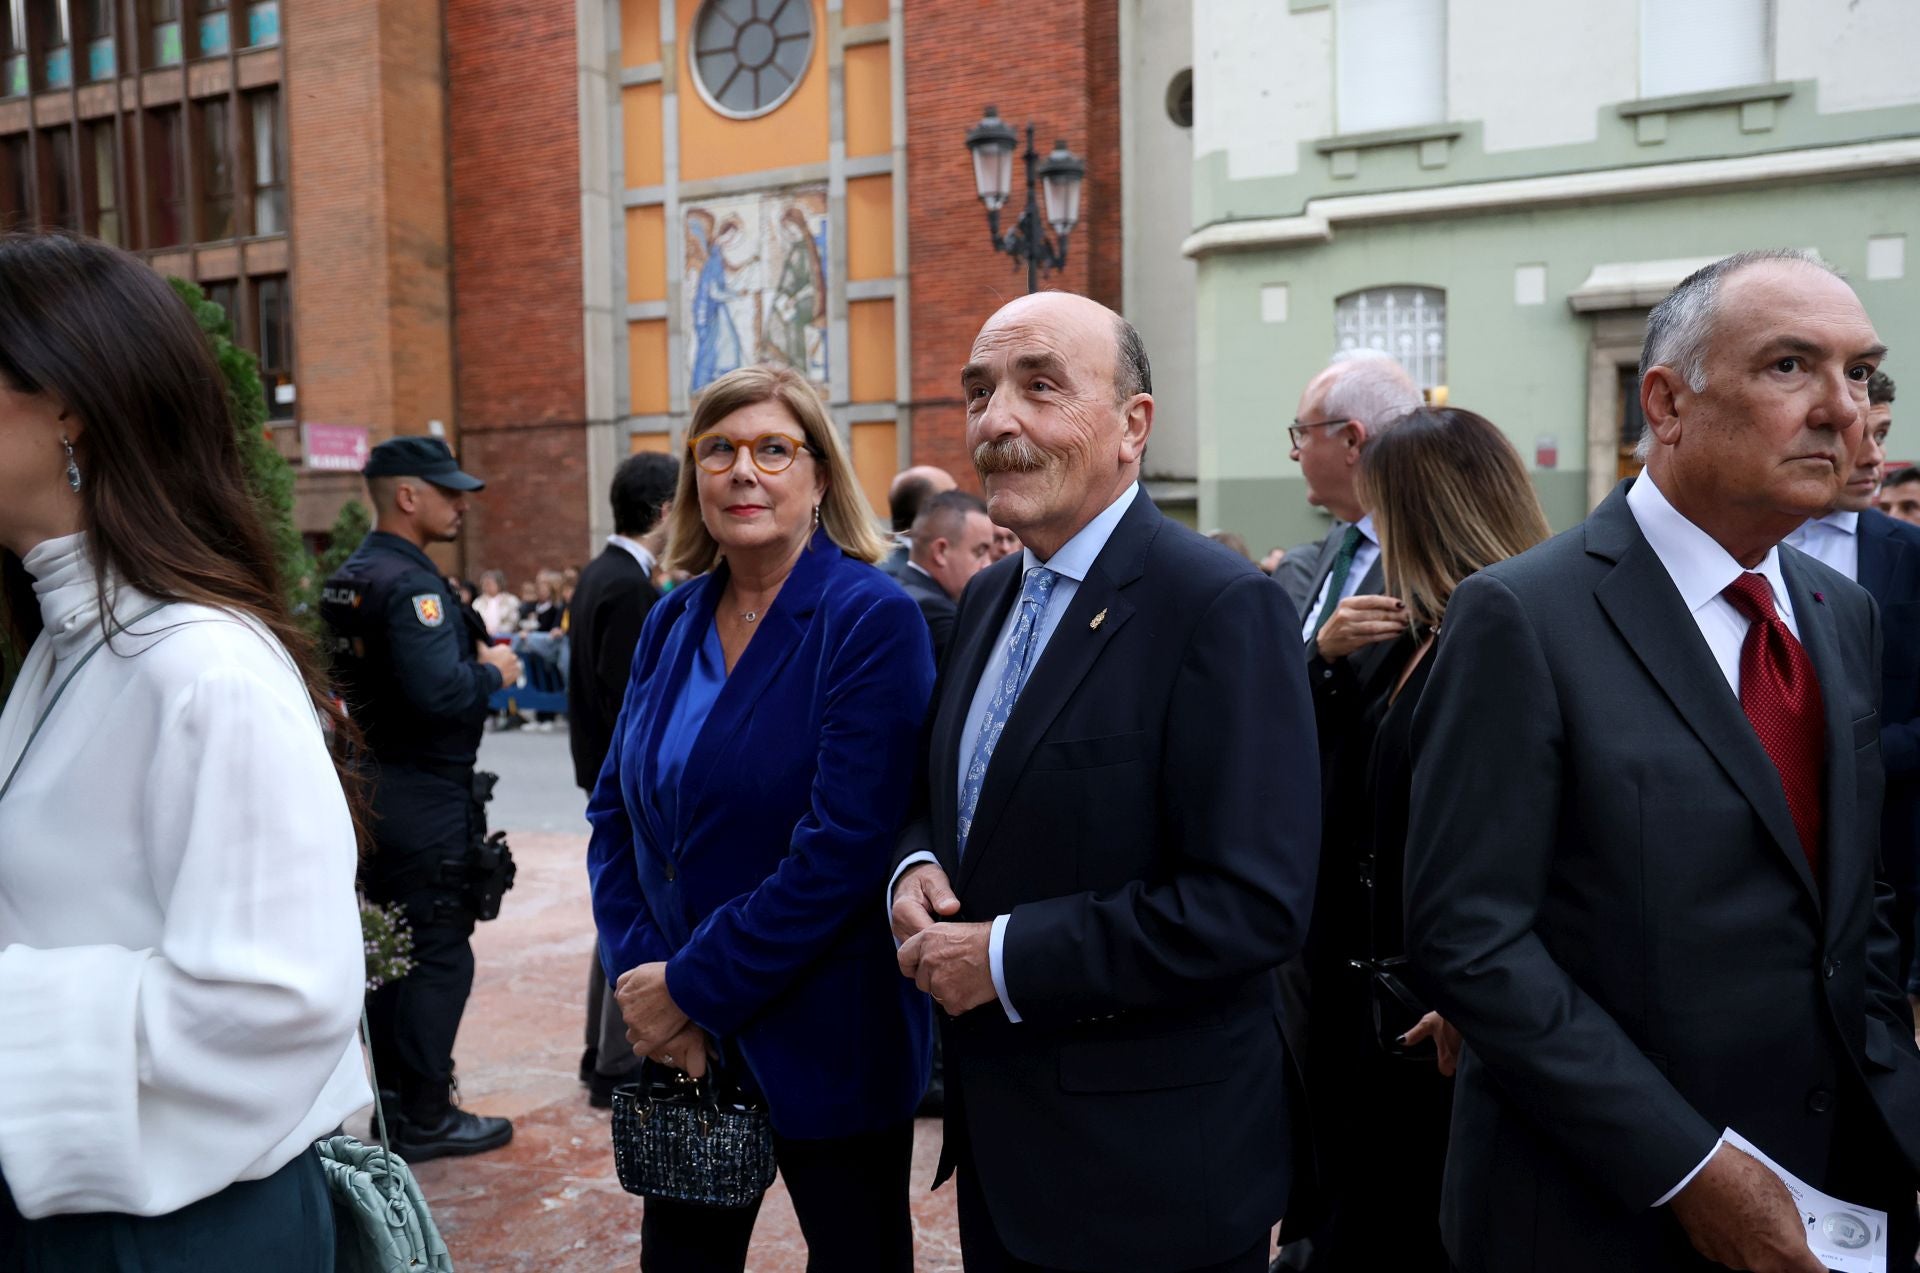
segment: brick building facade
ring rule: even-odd
[[[990,251],[963,138],[986,105],[1087,157],[1089,174],[1067,269],[1043,282],[1121,305],[1120,0],[1075,0],[1047,17],[1052,37],[981,57],[976,33],[1032,19],[1006,0],[806,0],[806,45],[790,90],[766,106],[723,103],[688,51],[702,39],[705,0],[0,0],[0,213],[9,224],[61,226],[126,245],[163,272],[197,280],[233,317],[237,340],[261,356],[282,451],[300,465],[296,516],[303,532],[322,534],[362,485],[349,462],[303,464],[316,425],[347,438],[439,433],[490,486],[473,500],[464,542],[444,558],[468,573],[501,567],[516,585],[541,567],[584,563],[607,530],[606,478],[624,453],[678,447],[703,364],[690,316],[708,243],[737,215],[758,235],[729,271],[762,259],[764,299],[735,310],[745,362],[791,351],[826,396],[871,501],[881,506],[890,473],[909,463],[938,463],[971,484],[955,377],[979,323],[1025,285],[1021,268]],[[797,326],[790,284],[804,247],[816,262]],[[798,32],[795,12],[765,16]]]
[[[1007,0],[984,0],[974,4],[909,4],[905,24],[913,357],[911,399],[913,460],[944,467],[971,488],[978,489],[965,444],[958,376],[978,329],[999,306],[1025,291],[1025,266],[990,252],[983,208],[977,197],[965,135],[991,103],[1017,131],[1034,122],[1036,149],[1044,156],[1057,138],[1088,161],[1080,223],[1070,237],[1066,269],[1042,279],[1041,286],[1085,294],[1117,310],[1121,308],[1121,222],[1119,118],[1119,32],[1115,0],[1075,0],[1049,8],[1044,22],[1055,38],[996,41],[986,56],[976,35],[983,30],[1018,32],[1036,20],[1033,8]],[[1015,193],[1003,213],[1003,226],[1018,217],[1024,190],[1021,160],[1015,156]]]

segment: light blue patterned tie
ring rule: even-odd
[[[961,790],[957,832],[959,851],[964,853],[987,769],[1008,719],[1031,670],[1037,629],[1059,575],[1043,567],[1035,567],[1026,574],[1018,604],[1021,610],[1008,640],[1006,667],[987,707]]]

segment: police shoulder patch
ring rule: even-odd
[[[412,598],[412,605],[416,616],[422,625],[429,627],[438,627],[443,623],[444,617],[442,598],[437,594],[429,593],[417,595]]]

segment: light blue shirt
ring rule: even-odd
[[[1036,623],[1030,657],[1036,670],[1047,645],[1096,560],[1140,491],[1136,481],[1044,563],[1029,549],[1023,549],[1023,574],[1043,565],[1058,576],[1047,606]],[[995,638],[966,715],[957,756],[956,791],[964,787],[966,775],[995,688],[1005,677],[1011,633],[1019,617],[1020,606],[1016,604],[1010,610]],[[1007,995],[1003,963],[1003,950],[1009,914],[994,919],[990,936],[990,971],[996,994],[1010,1022],[1022,1021]],[[932,854],[922,852],[904,859],[888,886],[889,908],[894,884],[909,867],[922,862],[938,862]]]

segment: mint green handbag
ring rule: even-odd
[[[381,1144],[373,1147],[345,1134],[321,1140],[316,1145],[334,1210],[336,1237],[335,1273],[453,1273],[451,1257],[407,1164],[389,1148],[389,1136],[375,1076],[375,1121]],[[367,1037],[367,1019],[362,1009],[362,1039]]]

